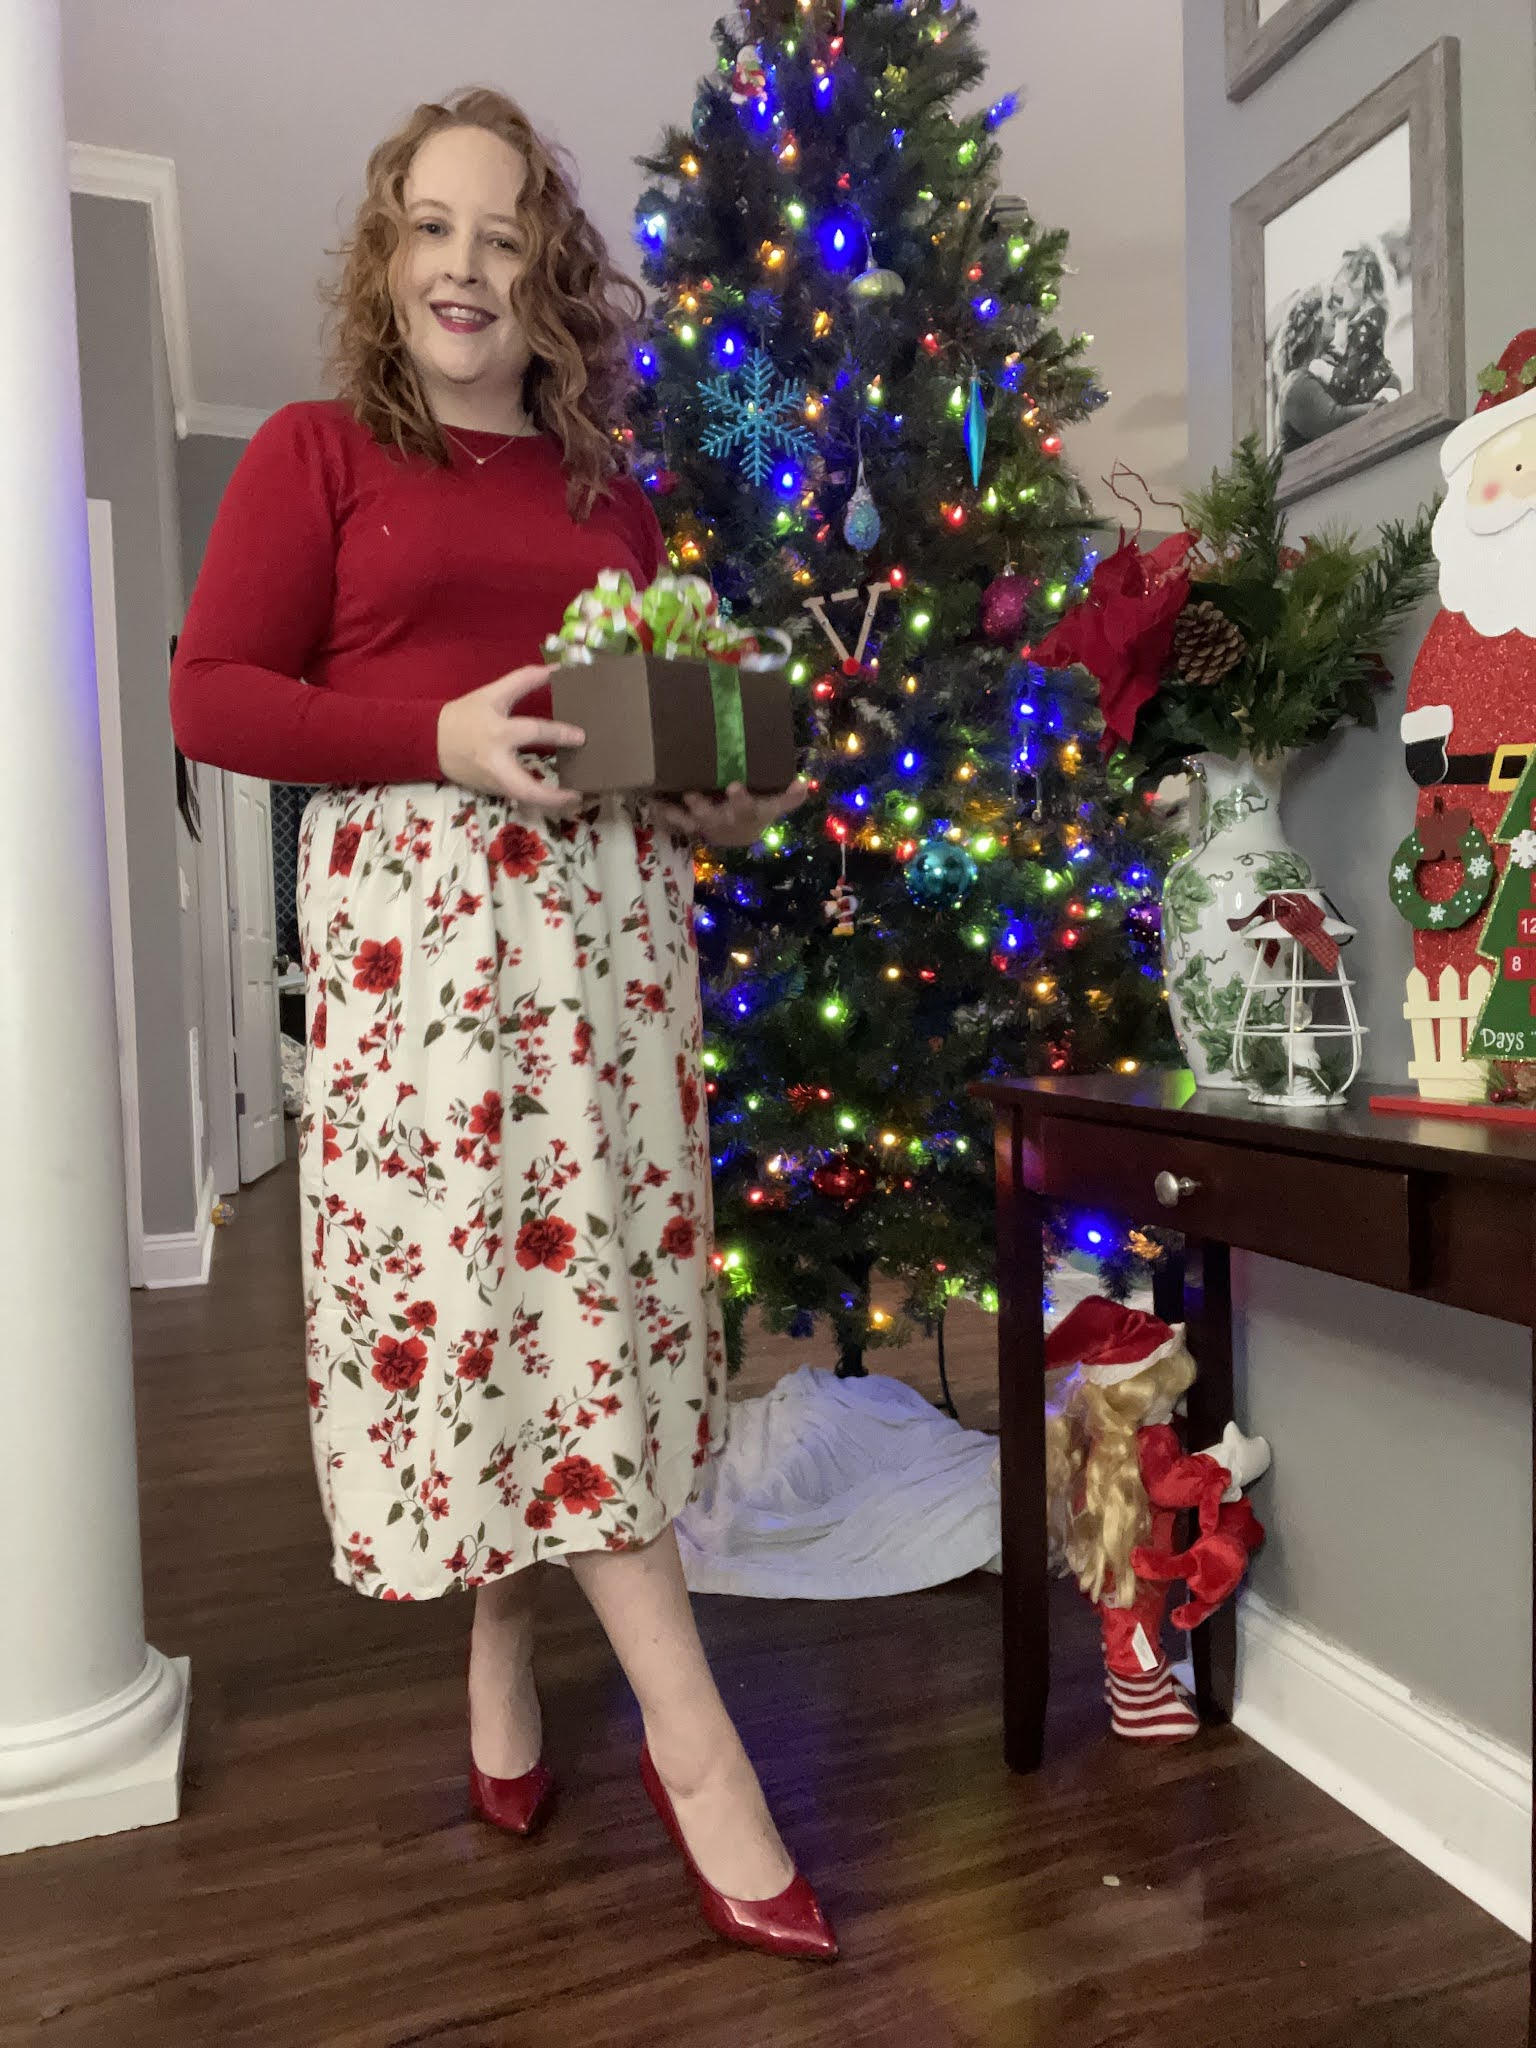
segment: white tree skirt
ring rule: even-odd
[[[769,1394],[732,1404],[728,1446],[707,1468],[700,1497],[679,1516],[675,1527],[690,1589],[765,1598],[855,1599],[916,1591],[980,1570],[999,1570],[1000,1522],[997,1440],[951,1420],[905,1382],[880,1374],[847,1380],[805,1364],[782,1379]],[[1054,1277],[1051,1323],[1095,1289],[1095,1275],[1064,1267]]]

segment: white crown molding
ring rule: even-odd
[[[185,437],[201,435],[249,441],[271,415],[263,409],[211,404],[194,401],[187,408],[185,424],[181,430]]]
[[[177,433],[184,437],[193,403],[190,336],[183,244],[175,163],[172,159],[98,145],[71,142],[68,146],[70,187],[76,193],[141,203],[149,207]]]

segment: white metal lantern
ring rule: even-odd
[[[1295,1108],[1320,1108],[1341,1102],[1360,1071],[1364,1033],[1340,950],[1356,935],[1316,890],[1292,890],[1270,894],[1240,925],[1254,949],[1254,958],[1234,1030],[1232,1064],[1254,1103]]]

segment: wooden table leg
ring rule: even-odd
[[[1225,1244],[1186,1239],[1184,1258],[1185,1319],[1198,1376],[1187,1398],[1190,1450],[1199,1452],[1218,1442],[1234,1412],[1230,1250]],[[1234,1700],[1236,1659],[1236,1606],[1231,1600],[1191,1636],[1197,1704],[1204,1720],[1220,1723],[1230,1719]]]
[[[1004,1729],[1004,1757],[1011,1771],[1035,1771],[1042,1761],[1049,1680],[1049,1593],[1044,1422],[1043,1201],[1027,1186],[1023,1171],[1025,1144],[1023,1117],[1015,1110],[999,1107],[995,1130],[998,1254]]]

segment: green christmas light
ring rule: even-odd
[[[766,829],[762,835],[762,843],[774,851],[780,850],[784,844],[785,836],[783,829],[777,825],[772,825]]]
[[[677,331],[677,337],[684,345],[690,347],[694,346],[697,340],[697,333],[691,323],[684,323]]]
[[[980,949],[985,947],[988,942],[987,932],[979,927],[972,927],[967,931],[966,936],[968,942],[973,948]]]
[[[1052,870],[1047,869],[1042,872],[1040,879],[1042,888],[1049,893],[1061,885],[1063,878]]]
[[[804,683],[809,677],[809,666],[804,661],[797,661],[790,667],[789,674],[790,680],[795,683]]]
[[[972,842],[971,851],[979,859],[987,859],[997,851],[997,843],[991,834],[983,834]]]
[[[1066,585],[1059,583],[1049,587],[1045,593],[1046,602],[1054,608],[1060,608],[1065,601],[1067,590]]]
[[[911,825],[920,821],[922,816],[922,810],[916,803],[905,805],[900,814],[902,822]]]
[[[857,1119],[846,1111],[839,1114],[837,1121],[838,1128],[845,1133],[851,1133],[857,1129]]]
[[[967,138],[960,146],[957,152],[957,161],[963,166],[968,167],[976,162],[979,152],[978,143],[972,138]]]
[[[1031,252],[1031,245],[1027,239],[1022,236],[1016,235],[1010,238],[1008,245],[1008,259],[1011,266],[1017,268],[1025,262]]]
[[[984,1311],[990,1314],[997,1314],[999,1306],[999,1298],[996,1288],[990,1285],[982,1289],[980,1297],[980,1304]]]
[[[910,622],[910,629],[914,634],[921,635],[928,631],[932,623],[932,618],[929,612],[922,610],[913,615]]]
[[[968,1139],[960,1137],[955,1140],[955,1150],[963,1154],[968,1152],[970,1148]]]
[[[909,1141],[908,1148],[909,1154],[915,1157],[924,1157],[925,1149],[922,1139],[915,1138]]]
[[[834,1025],[846,1019],[848,1013],[846,1005],[840,997],[834,995],[828,998],[821,1006],[821,1014],[824,1021]]]
[[[807,217],[806,209],[803,203],[796,199],[788,202],[784,210],[787,220],[796,228],[803,226]]]
[[[966,409],[967,401],[966,393],[962,386],[956,385],[951,393],[948,403],[948,409],[951,414],[956,417],[963,415]]]
[[[722,1058],[718,1051],[711,1048],[705,1050],[701,1056],[701,1063],[708,1071],[713,1072],[719,1071],[723,1064]]]
[[[879,407],[883,405],[884,399],[883,388],[878,378],[868,385],[866,395],[868,403],[872,406]]]

